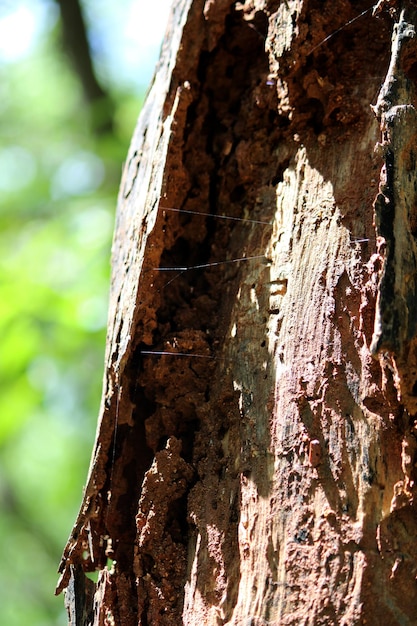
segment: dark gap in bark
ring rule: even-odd
[[[367,8],[363,6],[358,7],[353,3],[317,2],[309,2],[308,11],[304,10],[299,17],[300,38],[294,41],[290,51],[284,53],[280,61],[283,76],[287,82],[293,114],[289,130],[292,135],[295,131],[304,137],[305,131],[312,130],[316,136],[330,133],[340,140],[365,127],[369,110],[364,104],[366,99],[370,101],[376,95],[384,75],[384,64],[389,58],[386,42],[389,38],[388,24],[389,19],[384,13],[377,20],[368,14],[348,25],[350,20]],[[381,61],[377,74],[374,60],[379,57]],[[310,42],[310,32],[315,32],[317,39]],[[303,29],[303,23],[310,24],[308,30]],[[358,85],[363,85],[367,88],[358,90]],[[364,95],[365,91],[372,95]],[[325,38],[334,33],[330,38]]]
[[[188,535],[187,508],[187,494],[186,494],[171,504],[165,528],[165,530],[172,538],[175,543],[180,543],[186,546],[189,538]]]
[[[188,544],[196,524],[213,521],[225,537],[224,558],[231,594],[236,592],[239,573],[237,542],[237,525],[239,518],[238,473],[234,456],[239,447],[240,416],[229,376],[219,387],[214,368],[225,369],[216,347],[222,344],[239,274],[238,265],[217,265],[209,268],[154,276],[161,295],[153,346],[155,350],[190,353],[190,358],[166,355],[144,357],[140,384],[148,409],[144,416],[147,445],[157,457],[165,454],[173,436],[181,442],[181,458],[191,464],[196,474],[189,478],[184,494],[170,502],[160,543],[166,544],[164,557]],[[257,13],[253,29],[235,12],[226,17],[225,33],[214,50],[201,52],[197,75],[201,83],[197,98],[188,109],[182,160],[190,185],[181,208],[237,217],[251,216],[256,207],[256,186],[264,179],[267,190],[277,170],[276,158],[271,158],[281,132],[276,122],[276,100],[267,84],[268,67],[263,36],[267,26],[267,15]],[[172,244],[164,252],[161,262],[162,267],[184,267],[222,261],[253,253],[246,245],[248,225],[224,223],[214,218],[180,214]],[[159,574],[158,544],[144,551],[153,551],[153,563],[138,555],[147,595],[152,593],[151,584],[157,584],[163,592],[167,579]],[[264,153],[253,158],[250,152],[238,153],[238,148],[250,143],[257,128],[264,129],[259,141]],[[176,558],[175,570],[168,577],[180,594],[186,572],[180,575],[181,559]],[[164,602],[168,613],[180,620],[181,605],[180,596],[175,604]],[[221,442],[231,428],[233,433],[232,451],[225,456]],[[240,184],[242,166],[251,167],[252,175]],[[254,103],[257,90],[267,103],[259,106]],[[192,353],[213,355],[212,361],[192,357]],[[226,495],[208,487],[221,482]],[[205,493],[217,493],[214,501],[206,502]],[[184,516],[188,499],[188,521]],[[157,610],[155,599],[151,610]]]
[[[285,170],[287,169],[290,163],[290,159],[285,159],[285,160],[278,164],[277,170],[275,175],[274,176],[271,181],[271,186],[275,187],[279,184],[277,183],[283,182],[283,178]]]

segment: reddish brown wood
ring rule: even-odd
[[[176,3],[159,68],[133,138],[121,186],[113,251],[113,271],[104,392],[96,446],[83,508],[64,554],[61,587],[66,587],[70,564],[82,563],[85,570],[101,569],[96,591],[94,624],[188,625],[413,624],[417,613],[416,575],[417,529],[414,498],[416,461],[415,264],[415,10],[382,4],[377,18],[365,2],[248,0],[244,2],[183,0]],[[155,268],[198,266],[195,270],[160,271]],[[391,19],[395,24],[390,63]]]

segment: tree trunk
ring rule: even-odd
[[[369,3],[340,0],[245,0],[178,0],[174,6],[158,70],[133,138],[121,186],[113,251],[113,268],[104,389],[97,437],[82,509],[64,553],[58,592],[64,588],[72,624],[213,625],[417,624],[417,525],[415,493],[417,387],[416,210],[416,12],[411,2],[380,2],[373,13]],[[95,590],[83,571],[101,570]]]

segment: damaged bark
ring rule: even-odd
[[[69,614],[76,624],[170,625],[415,624],[417,612],[417,522],[415,492],[417,386],[416,295],[416,11],[411,3],[380,2],[372,16],[372,4],[345,0],[245,0],[176,0],[155,78],[132,141],[120,189],[113,253],[113,266],[104,387],[97,437],[82,508],[62,557],[58,592],[66,589]],[[100,570],[93,601],[90,581],[79,591],[85,572]]]

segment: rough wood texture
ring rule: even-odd
[[[67,586],[72,564],[101,570],[96,592],[93,624],[245,626],[339,624],[416,624],[417,522],[415,507],[417,361],[416,338],[416,214],[415,11],[406,4],[380,2],[375,18],[368,3],[343,0],[320,1],[224,0],[179,0],[175,6],[159,69],[133,139],[121,186],[113,254],[113,271],[106,369],[101,417],[84,503],[63,557],[59,590]],[[107,557],[116,560],[108,571]],[[395,21],[390,62],[390,38]],[[175,272],[155,270],[175,266]],[[222,214],[240,220],[221,220]]]

